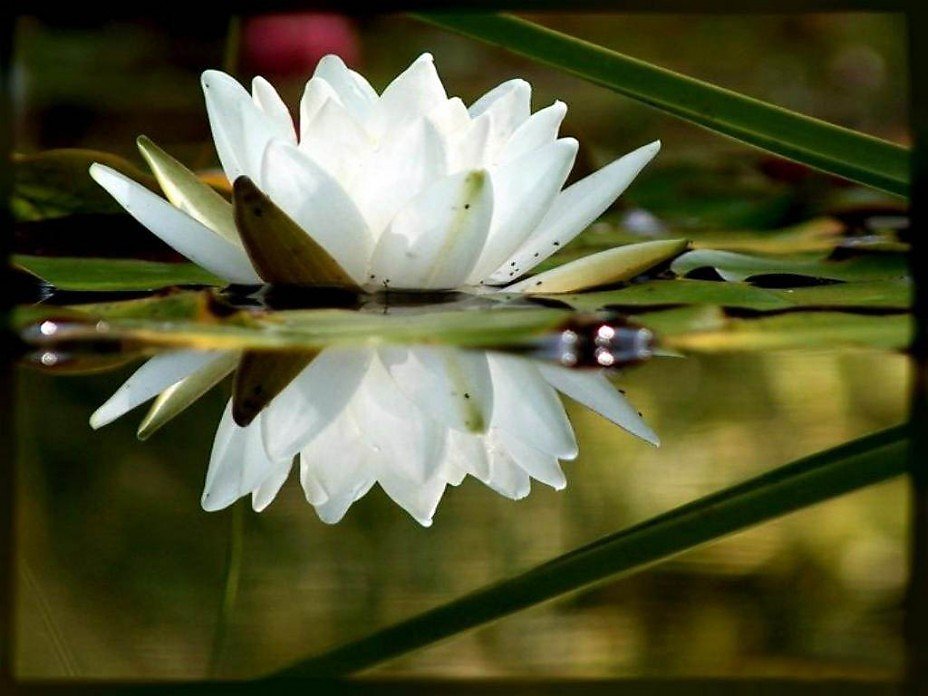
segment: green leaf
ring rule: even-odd
[[[14,255],[11,260],[14,265],[24,269],[62,290],[77,291],[117,291],[152,290],[177,285],[202,285],[225,286],[225,282],[192,263],[165,263],[139,260],[57,257]]]
[[[807,457],[720,492],[705,497],[542,564],[526,572],[406,620],[324,654],[304,660],[275,674],[280,677],[342,675],[353,673],[563,595],[612,578],[637,572],[669,557],[755,525],[904,473],[908,445],[907,426],[897,426]]]
[[[671,265],[671,271],[683,276],[699,268],[713,268],[727,281],[743,281],[753,277],[775,274],[797,275],[841,281],[855,281],[904,278],[908,271],[906,258],[902,254],[886,253],[875,253],[852,257],[841,261],[830,260],[821,256],[768,257],[705,249],[698,249],[679,256]]]
[[[636,243],[617,247],[586,256],[553,269],[531,276],[507,288],[507,292],[520,292],[527,295],[538,294],[569,293],[629,280],[683,252],[687,246],[687,239],[672,239]]]
[[[13,155],[14,189],[11,203],[15,218],[21,220],[36,220],[82,213],[123,213],[122,209],[114,199],[90,178],[88,171],[91,164],[98,162],[109,166],[155,191],[159,191],[157,183],[153,178],[122,157],[99,151],[76,149],[56,149],[32,155]]]
[[[902,196],[907,196],[909,185],[909,151],[904,147],[796,113],[648,63],[509,15],[474,13],[436,13],[416,16],[425,21],[505,48],[513,52],[565,71],[732,138],[819,169]]]
[[[686,279],[653,280],[610,291],[558,295],[552,295],[551,299],[560,299],[578,310],[593,311],[605,307],[627,308],[634,312],[634,307],[688,304],[693,305],[712,305],[759,310],[783,310],[794,305],[771,290],[755,287],[745,283],[729,283],[714,281]]]
[[[682,278],[670,280],[653,280],[610,291],[556,295],[549,297],[565,302],[576,309],[584,311],[594,311],[607,307],[634,313],[637,307],[679,305],[710,305],[759,311],[776,311],[795,308],[815,308],[822,307],[851,309],[860,308],[907,309],[912,306],[913,292],[912,282],[908,278],[844,283],[784,289],[761,288],[739,281],[723,282]]]

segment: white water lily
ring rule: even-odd
[[[231,399],[216,432],[202,499],[203,509],[218,510],[249,494],[255,511],[263,510],[275,497],[298,457],[300,479],[306,498],[324,522],[335,523],[376,483],[420,524],[428,527],[447,485],[458,485],[469,474],[506,497],[517,500],[528,495],[532,478],[559,490],[567,484],[559,462],[577,457],[579,447],[557,392],[561,392],[655,446],[659,439],[602,371],[571,369],[511,355],[432,346],[410,347],[335,347],[324,350],[245,427],[235,424]],[[234,368],[235,353],[176,351],[151,358],[91,417],[91,425],[99,428],[187,377],[209,372],[215,382]]]
[[[519,78],[499,85],[467,107],[459,98],[448,97],[429,54],[422,54],[379,95],[366,80],[335,56],[323,57],[306,86],[299,108],[299,130],[275,89],[264,78],[255,77],[250,93],[230,76],[210,69],[202,77],[208,115],[219,159],[230,182],[247,177],[333,258],[359,288],[451,289],[482,285],[501,286],[514,282],[573,239],[609,207],[660,149],[659,141],[646,145],[562,190],[578,150],[577,140],[557,137],[567,107],[560,101],[531,114],[531,86]],[[176,162],[143,148],[168,201],[105,165],[93,164],[90,174],[133,216],[180,253],[230,283],[261,283],[263,278],[237,232],[231,205]],[[524,283],[509,289],[526,290]]]

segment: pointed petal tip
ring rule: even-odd
[[[113,420],[106,417],[105,414],[101,413],[102,407],[89,416],[89,425],[93,430],[97,430],[111,422]]]
[[[223,502],[222,500],[215,497],[210,501],[210,492],[205,492],[201,498],[201,506],[204,511],[209,512],[215,512],[223,509],[229,505],[229,502]]]

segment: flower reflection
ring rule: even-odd
[[[297,461],[304,494],[324,522],[335,523],[376,483],[420,524],[429,526],[447,485],[459,485],[468,474],[514,501],[529,495],[531,478],[559,490],[567,484],[559,461],[575,459],[579,448],[558,392],[589,407],[626,430],[656,446],[659,439],[601,370],[576,370],[515,355],[432,346],[333,347],[303,357],[298,374],[274,395],[273,377],[253,391],[270,397],[256,407],[241,399],[241,389],[229,402],[217,428],[202,498],[204,510],[222,509],[249,494],[255,511],[263,510],[275,497]],[[238,353],[177,351],[154,357],[141,367],[91,418],[92,427],[100,427],[161,392],[206,374],[205,384],[212,385],[240,365]],[[265,356],[270,375],[286,371],[277,355]]]

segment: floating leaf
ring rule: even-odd
[[[234,203],[235,219],[241,239],[255,267],[262,279],[270,283],[309,286],[332,286],[360,290],[357,284],[329,253],[257,188],[249,178],[242,176],[234,181]]]
[[[238,361],[238,352],[222,353],[203,367],[173,385],[158,395],[138,428],[137,435],[140,440],[146,440],[159,429],[199,399],[235,369]]]
[[[902,196],[909,195],[909,151],[904,147],[794,112],[636,59],[513,16],[500,14],[443,12],[418,16],[428,22],[504,48],[542,63],[556,67],[699,125],[801,163]]]
[[[157,192],[158,188],[156,180],[122,157],[104,152],[79,149],[55,149],[32,155],[13,155],[14,189],[11,203],[15,218],[21,220],[33,220],[85,213],[119,213],[123,210],[114,199],[88,176],[88,168],[95,162],[103,163]]]
[[[235,423],[242,427],[248,426],[270,401],[275,397],[307,367],[317,355],[319,351],[271,352],[255,352],[249,351],[242,354],[237,367],[233,383],[232,406],[232,413]]]
[[[592,311],[607,307],[631,311],[641,306],[688,305],[711,305],[760,311],[775,311],[793,308],[816,307],[908,309],[912,303],[912,282],[907,278],[833,284],[785,289],[761,288],[740,281],[722,282],[683,278],[671,280],[652,280],[618,289],[599,292],[553,295],[551,299],[557,299],[579,310]]]
[[[633,308],[639,306],[653,306],[687,304],[696,305],[713,305],[760,310],[777,310],[789,308],[792,304],[772,291],[747,284],[687,279],[653,280],[618,289],[599,292],[568,294],[552,296],[580,310],[593,311],[604,307]]]
[[[197,175],[167,153],[145,136],[140,136],[137,140],[138,148],[148,163],[167,199],[175,206],[234,244],[242,245],[236,229],[232,205],[212,188],[197,177]]]
[[[876,280],[905,277],[908,271],[905,257],[897,254],[872,254],[857,256],[841,261],[830,260],[817,256],[801,256],[794,258],[756,256],[724,251],[698,249],[681,255],[671,265],[671,270],[681,276],[701,268],[711,268],[716,270],[723,279],[731,281],[741,281],[764,275],[795,275],[842,281]]]
[[[193,263],[165,263],[137,260],[53,257],[14,255],[11,260],[14,265],[24,269],[62,290],[77,291],[113,291],[152,290],[175,285],[207,285],[222,286],[226,283]]]
[[[520,292],[526,294],[548,294],[573,292],[629,280],[654,267],[676,256],[686,249],[687,240],[675,239],[645,242],[618,247],[584,257],[553,269],[527,278],[506,288],[504,292]]]

